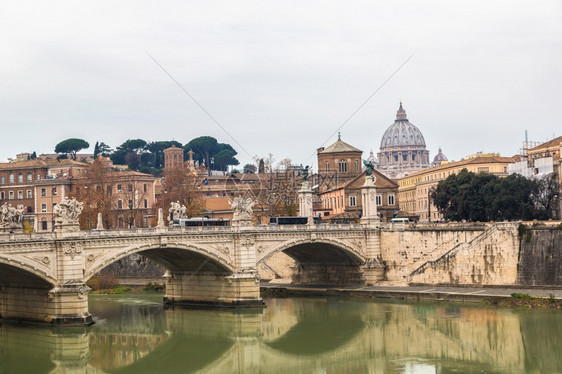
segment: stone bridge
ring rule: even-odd
[[[161,211],[158,226],[153,228],[124,230],[104,230],[102,226],[95,230],[79,231],[76,220],[71,224],[60,222],[52,233],[0,233],[0,318],[59,324],[88,324],[93,320],[88,310],[88,289],[86,282],[103,268],[131,254],[138,253],[167,267],[165,302],[234,307],[262,306],[257,264],[282,251],[297,262],[293,278],[298,283],[315,285],[374,285],[381,281],[423,283],[514,284],[517,277],[519,243],[516,223],[423,225],[381,224],[377,217],[374,183],[368,178],[362,189],[363,213],[360,225],[312,224],[312,193],[305,183],[299,193],[300,215],[309,217],[309,225],[253,225],[248,215],[235,215],[230,227],[164,227]]]
[[[86,282],[103,268],[124,257],[138,252],[168,268],[165,301],[170,303],[213,304],[225,306],[253,306],[261,304],[257,266],[260,262],[278,252],[283,252],[295,259],[299,267],[297,276],[302,283],[323,284],[373,283],[381,279],[379,234],[375,226],[368,225],[324,225],[264,226],[157,228],[110,231],[102,230],[0,235],[0,317],[56,323],[87,322],[91,320],[88,310]]]

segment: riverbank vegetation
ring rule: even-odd
[[[562,300],[555,298],[554,294],[550,294],[549,298],[535,297],[528,294],[518,293],[512,293],[510,298],[494,298],[484,301],[485,304],[489,304],[504,307],[527,309],[562,309]]]

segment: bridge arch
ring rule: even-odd
[[[39,270],[37,266],[23,261],[24,260],[0,257],[0,286],[10,285],[14,280],[16,285],[25,285],[27,284],[35,286],[43,286],[40,288],[49,288],[54,286],[57,284],[57,280],[51,275],[44,271]]]
[[[286,241],[277,246],[273,246],[260,253],[258,249],[257,260],[258,264],[277,253],[282,252],[295,260],[297,265],[292,277],[293,283],[317,285],[352,285],[364,283],[362,266],[366,263],[366,258],[357,247],[341,240],[333,239],[313,239],[308,238]]]
[[[333,239],[298,239],[294,240],[288,240],[276,246],[273,246],[258,254],[257,259],[256,258],[258,264],[266,260],[270,257],[279,252],[283,252],[298,261],[304,255],[303,250],[320,247],[331,252],[330,254],[338,256],[340,259],[345,258],[357,264],[361,265],[366,263],[366,259],[360,250],[344,241]]]
[[[97,257],[92,253],[86,255],[87,262],[92,262],[92,264],[86,267],[86,271],[84,277],[86,282],[92,277],[104,268],[132,254],[138,253],[151,259],[159,263],[168,269],[174,271],[190,271],[209,272],[223,274],[231,274],[234,270],[234,266],[228,256],[223,253],[204,245],[190,243],[172,242],[168,242],[164,244],[131,245],[118,250],[110,250]]]

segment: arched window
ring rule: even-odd
[[[339,163],[339,172],[342,173],[347,173],[348,170],[347,165],[347,161],[345,160],[340,160]]]
[[[14,175],[15,174],[11,173],[9,175],[9,183],[14,183]]]
[[[329,162],[326,162],[325,165],[325,172],[329,172]]]

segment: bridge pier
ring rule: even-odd
[[[259,277],[255,274],[249,274],[237,273],[230,275],[209,273],[189,272],[172,272],[167,275],[166,289],[166,293],[164,297],[164,303],[169,304],[177,304],[207,306],[230,307],[245,307],[264,306],[260,297],[259,282]]]
[[[8,320],[24,321],[34,323],[45,323],[53,325],[84,325],[92,324],[92,318],[88,311],[87,286],[83,285],[66,285],[50,289],[46,288],[16,287],[12,287],[4,286],[0,288],[0,318]]]
[[[265,306],[260,296],[260,280],[256,264],[256,257],[255,236],[246,231],[253,229],[251,221],[247,216],[237,217],[233,218],[233,227],[236,232],[233,236],[231,243],[233,248],[235,268],[233,272],[227,271],[220,272],[190,271],[178,271],[168,272],[164,302],[169,304],[176,303],[191,305],[201,305],[227,307],[260,307]]]

